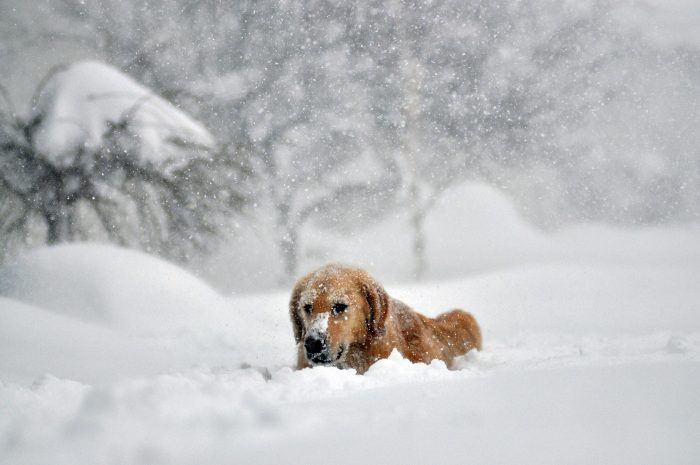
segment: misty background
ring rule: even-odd
[[[507,264],[524,249],[543,248],[553,234],[565,249],[561,233],[581,225],[620,229],[679,228],[696,232],[700,208],[700,141],[698,136],[700,84],[700,6],[691,1],[428,1],[424,2],[264,1],[13,1],[0,1],[0,116],[0,258],[7,260],[26,248],[48,243],[98,240],[136,248],[182,263],[222,289],[244,291],[286,284],[307,268],[331,260],[346,260],[381,271],[390,279],[445,277]],[[101,118],[97,141],[81,136],[58,150],[56,137],[66,134],[66,107],[78,118]],[[108,118],[104,105],[94,114],[92,87],[99,84],[101,92],[135,95],[121,110]],[[471,231],[481,229],[490,243],[469,240]],[[87,119],[70,123],[84,134]],[[585,229],[576,229],[578,244],[585,243]],[[526,241],[530,247],[517,249],[515,241]]]

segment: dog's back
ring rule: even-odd
[[[439,315],[435,320],[430,320],[433,324],[433,331],[442,342],[446,351],[449,352],[448,357],[453,358],[464,354],[472,349],[481,350],[482,344],[482,337],[480,328],[473,316],[469,313],[459,309],[456,309]]]
[[[481,350],[482,338],[480,329],[475,319],[470,313],[460,310],[454,310],[442,314],[433,319],[416,312],[405,304],[395,299],[391,299],[390,314],[397,324],[400,335],[395,342],[401,353],[412,362],[421,362],[428,363],[434,359],[441,359],[450,367],[454,358],[464,354],[473,349]]]

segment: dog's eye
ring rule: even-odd
[[[343,303],[334,303],[332,307],[332,311],[334,314],[338,314],[342,313],[347,309],[347,305]]]
[[[312,305],[310,304],[305,304],[303,307],[304,312],[308,314],[310,314],[312,309]]]

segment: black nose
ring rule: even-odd
[[[310,356],[317,355],[324,351],[326,347],[325,340],[314,337],[307,337],[304,342],[304,346],[308,355]]]

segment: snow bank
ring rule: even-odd
[[[111,66],[97,61],[80,61],[60,70],[50,77],[33,106],[31,118],[37,117],[41,120],[34,137],[35,146],[42,154],[58,166],[72,163],[82,147],[90,152],[100,148],[109,123],[118,123],[128,116],[131,132],[138,136],[141,145],[139,155],[143,161],[157,163],[192,155],[192,150],[182,149],[182,143],[213,147],[214,139],[205,128],[171,104]]]
[[[700,264],[700,225],[680,228],[667,227],[619,228],[597,224],[587,224],[572,226],[550,233],[536,229],[518,213],[506,195],[492,186],[480,183],[466,183],[446,192],[428,218],[426,226],[428,265],[428,275],[434,279],[535,264],[631,264],[644,266],[670,264],[674,266],[681,263],[695,265]]]
[[[178,266],[152,256],[137,251],[101,244],[69,244],[37,249],[19,257],[11,263],[0,267],[0,294],[60,313],[91,321],[98,321],[113,325],[133,328],[156,327],[170,328],[196,324],[197,315],[201,315],[203,319],[210,318],[214,311],[226,308],[227,304],[224,299],[203,282]]]
[[[448,308],[462,307],[474,313],[483,324],[487,335],[490,331],[509,336],[521,331],[548,332],[580,335],[591,334],[644,334],[656,331],[684,331],[690,328],[700,328],[700,288],[696,283],[700,266],[610,265],[571,265],[537,265],[484,274],[467,280],[457,279],[407,287],[400,286],[393,289],[393,295],[431,315]]]
[[[103,382],[125,377],[149,375],[170,369],[187,367],[187,351],[174,344],[168,344],[164,338],[145,337],[126,331],[121,331],[91,322],[83,321],[7,298],[0,298],[0,381],[28,383],[50,372],[71,379],[95,382]]]
[[[138,374],[153,374],[203,363],[240,363],[239,343],[244,339],[241,335],[252,323],[245,321],[225,299],[196,277],[172,264],[140,252],[99,244],[73,244],[38,249],[17,258],[14,262],[0,267],[0,295],[8,298],[0,300],[1,331],[6,335],[0,342],[5,351],[18,352],[18,358],[0,358],[0,373],[6,373],[5,379],[31,379],[44,372],[94,382],[108,381]]]

